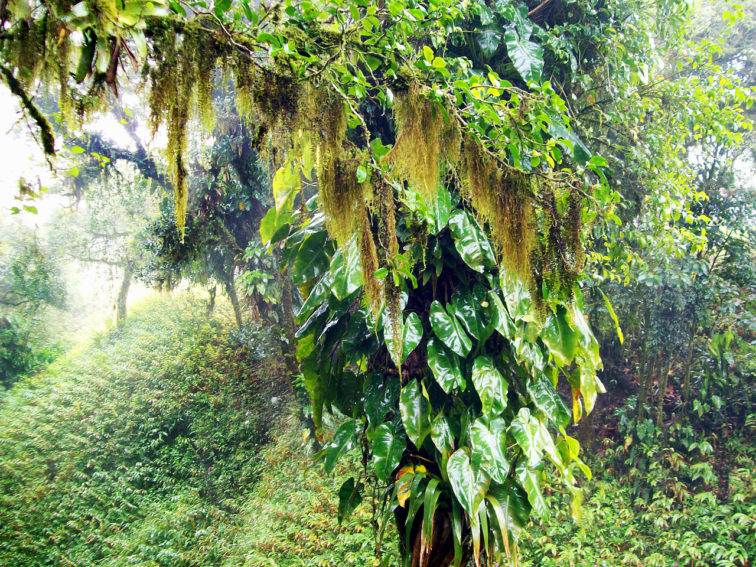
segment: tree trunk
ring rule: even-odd
[[[645,412],[645,407],[648,397],[648,393],[650,389],[650,384],[654,375],[655,358],[651,361],[649,356],[644,352],[639,371],[639,390],[637,412],[637,418],[636,422],[640,424],[644,418]]]
[[[411,567],[448,567],[454,564],[454,538],[452,530],[452,521],[447,509],[437,509],[433,518],[432,540],[429,546],[423,548],[422,535],[422,520],[423,516],[422,506],[416,516],[416,520],[411,530],[411,552],[412,558]],[[469,543],[463,546],[461,565],[467,565],[473,554],[469,544],[470,534],[470,528],[463,519],[462,534],[462,540]],[[395,514],[399,530],[402,553],[407,553],[404,536],[407,511],[403,508],[397,508]]]
[[[239,300],[234,286],[233,279],[224,282],[225,290],[232,304],[236,321],[238,327],[241,328],[243,324],[241,310]]]
[[[283,273],[277,272],[276,277],[281,293],[282,319],[281,324],[284,340],[281,346],[284,357],[284,361],[289,377],[295,376],[299,370],[296,355],[295,321],[293,309],[291,289],[293,285],[289,271],[287,270]]]
[[[117,323],[121,323],[127,316],[127,300],[133,274],[133,267],[128,263],[124,270],[124,272],[120,287],[116,305],[117,310],[116,315],[116,319]]]
[[[209,290],[209,298],[206,313],[208,317],[212,315],[214,311],[216,300],[217,286],[213,285]]]
[[[671,370],[671,361],[667,363],[663,376],[659,376],[659,388],[657,404],[656,426],[661,431],[663,427],[664,409],[664,400],[668,383],[668,377]]]

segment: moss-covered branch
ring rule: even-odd
[[[55,156],[55,144],[54,137],[50,123],[47,119],[34,104],[21,85],[10,70],[1,64],[0,69],[11,92],[19,98],[23,106],[38,126],[43,149],[45,154],[51,156]]]

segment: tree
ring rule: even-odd
[[[15,8],[0,50],[6,80],[38,125],[46,148],[53,151],[46,126],[26,92],[37,78],[61,83],[66,108],[88,110],[107,86],[116,92],[120,61],[142,63],[150,94],[153,129],[165,125],[178,228],[184,231],[188,196],[187,127],[193,107],[206,124],[212,123],[211,89],[217,68],[234,77],[238,108],[261,124],[257,137],[278,169],[272,181],[275,205],[260,223],[264,242],[279,250],[282,264],[302,291],[298,351],[320,434],[323,409],[338,409],[347,416],[323,451],[327,470],[351,445],[361,448],[366,471],[341,487],[340,514],[348,514],[362,499],[367,485],[384,494],[382,525],[393,515],[403,539],[403,556],[410,565],[433,566],[497,560],[516,553],[516,534],[531,512],[547,517],[543,489],[547,460],[557,481],[580,502],[575,470],[590,474],[579,457],[580,446],[565,428],[591,409],[602,386],[595,373],[601,367],[598,344],[585,320],[579,283],[583,266],[583,232],[615,214],[621,197],[605,176],[606,159],[590,152],[579,115],[602,106],[594,96],[603,89],[613,99],[612,77],[621,71],[638,76],[650,73],[656,54],[645,49],[650,38],[662,37],[682,20],[684,2],[594,4],[590,2],[471,2],[396,0],[388,2],[282,2],[253,8],[248,2],[185,3],[135,2],[120,6],[87,1],[54,12],[44,3],[28,11]],[[36,44],[23,53],[45,53],[57,63],[52,69],[18,54],[32,31]],[[73,78],[83,84],[91,73],[88,93],[69,88],[69,50],[79,54]],[[557,388],[571,391],[572,413]],[[81,32],[83,45],[72,44],[73,31]],[[602,145],[614,144],[610,135],[598,134]]]
[[[150,218],[156,215],[156,201],[153,188],[130,162],[120,161],[116,164],[108,163],[107,169],[99,168],[87,175],[81,172],[74,182],[78,184],[76,191],[77,200],[71,208],[60,212],[55,220],[53,240],[64,253],[77,262],[104,267],[116,273],[120,281],[114,303],[117,322],[126,318],[128,294],[135,274],[144,262],[144,252],[142,246],[143,233],[146,229]],[[98,161],[108,158],[96,153]]]
[[[172,286],[183,277],[205,284],[212,282],[211,303],[216,282],[220,284],[232,303],[238,327],[242,326],[242,305],[236,289],[237,276],[244,273],[249,265],[245,252],[250,245],[259,241],[258,233],[259,223],[267,209],[267,171],[252,146],[254,128],[239,117],[229,93],[218,88],[213,105],[218,109],[218,119],[214,127],[211,147],[195,149],[188,167],[191,173],[185,227],[179,228],[172,203],[165,203],[161,216],[151,226],[146,245],[151,257],[150,262],[142,272],[142,278],[149,282]],[[259,314],[259,304],[255,301],[254,308]]]
[[[0,245],[0,384],[9,388],[18,376],[33,370],[48,359],[51,352],[45,352],[44,342],[47,338],[42,330],[44,312],[50,308],[64,308],[66,296],[64,283],[57,264],[49,254],[46,245],[39,240],[36,234],[19,230],[12,230],[4,227]]]

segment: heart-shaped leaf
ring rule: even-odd
[[[449,225],[456,249],[466,264],[474,270],[481,273],[486,269],[494,268],[496,264],[492,247],[480,226],[473,216],[467,210],[457,209],[450,215]]]
[[[452,454],[447,463],[447,473],[452,490],[460,504],[469,517],[472,517],[474,513],[473,507],[476,493],[476,478],[470,460],[468,453],[463,449],[459,449]]]
[[[412,353],[422,340],[423,330],[421,321],[417,313],[414,312],[409,314],[405,322],[403,332],[403,348],[402,363]]]
[[[405,430],[410,440],[419,448],[426,436],[430,433],[431,427],[430,414],[431,416],[431,406],[425,386],[416,380],[412,380],[411,382],[402,388],[400,396],[400,412]]]
[[[436,336],[440,339],[453,351],[460,356],[464,357],[468,354],[472,347],[472,342],[454,315],[449,314],[443,307],[437,299],[431,304],[430,313],[430,320],[432,328]]]
[[[491,412],[500,413],[507,407],[507,394],[508,384],[496,367],[491,357],[487,356],[478,356],[473,363],[472,380],[476,390],[481,400],[483,414],[488,416]]]
[[[504,448],[498,435],[494,435],[482,420],[476,420],[471,429],[470,437],[472,445],[471,461],[474,467],[480,468],[487,473],[491,480],[498,483],[504,483],[509,472],[510,466],[504,456]]]
[[[428,363],[432,371],[437,382],[447,394],[451,392],[453,388],[459,388],[464,391],[465,385],[465,381],[461,371],[458,357],[447,349],[442,342],[433,336],[428,342]]]
[[[382,424],[376,430],[373,436],[373,460],[375,467],[376,475],[380,481],[385,481],[399,464],[404,450],[406,446],[406,440],[403,435],[395,435],[388,424]]]
[[[354,420],[349,420],[341,425],[335,434],[332,440],[326,448],[325,453],[324,468],[326,473],[330,474],[335,466],[340,456],[351,448],[357,432],[357,422]]]
[[[342,485],[339,490],[338,521],[340,523],[352,513],[359,505],[362,501],[362,492],[364,489],[364,484],[360,483],[356,485],[354,478],[348,478]]]

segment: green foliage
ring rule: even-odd
[[[730,501],[722,503],[711,489],[716,478],[708,461],[667,451],[663,456],[664,466],[654,468],[643,474],[642,483],[653,488],[649,500],[636,498],[631,484],[619,477],[608,474],[586,486],[582,517],[579,522],[571,522],[565,513],[557,512],[557,521],[532,528],[522,540],[523,566],[584,565],[615,566],[678,566],[713,565],[725,567],[743,567],[751,564],[756,553],[756,509],[753,449],[730,447],[739,453],[729,473],[731,489]],[[621,447],[607,452],[603,459],[611,459],[624,451]]]
[[[332,474],[327,476],[312,458],[311,445],[299,420],[290,417],[280,429],[275,442],[264,448],[260,455],[259,466],[261,477],[243,508],[234,551],[223,565],[242,565],[246,567],[277,565],[281,567],[346,565],[351,566],[396,565],[395,540],[390,532],[381,535],[376,529],[370,509],[365,504],[338,522],[339,501],[337,495],[359,465],[353,452],[339,463]],[[376,546],[383,537],[381,560],[376,558]]]
[[[22,382],[1,399],[0,418],[0,563],[10,566],[53,564],[83,565],[136,563],[146,565],[219,565],[225,554],[222,533],[231,529],[230,515],[237,510],[238,500],[260,474],[254,457],[268,438],[268,430],[286,400],[275,362],[253,358],[248,349],[228,339],[228,331],[214,319],[208,319],[193,300],[173,298],[171,307],[164,299],[145,302],[122,327],[98,338],[93,346],[65,355],[39,376]]]
[[[65,308],[66,292],[59,265],[47,249],[47,245],[35,235],[20,229],[3,228],[0,244],[0,386],[10,387],[18,377],[36,370],[52,360],[59,354],[61,349],[56,338],[46,331],[46,321],[51,310]]]

